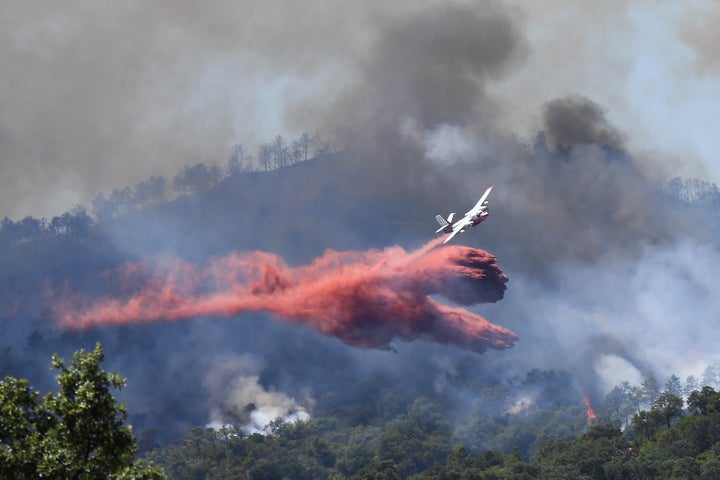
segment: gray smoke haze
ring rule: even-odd
[[[278,120],[286,103],[305,88],[314,89],[317,77],[330,74],[356,48],[366,31],[366,7],[319,2],[238,2],[222,0],[201,6],[189,1],[175,2],[93,4],[85,2],[4,2],[0,10],[0,54],[4,65],[0,78],[2,113],[0,120],[1,214],[13,217],[59,214],[78,201],[86,204],[99,191],[129,185],[157,173],[170,174],[186,164],[223,161],[233,144],[268,138],[282,132]],[[365,26],[357,30],[349,27],[358,20]],[[302,78],[306,87],[298,86],[297,78]]]
[[[542,104],[572,94],[590,97],[608,107],[611,122],[621,121],[620,129],[635,128],[642,138],[629,137],[629,142],[646,150],[670,147],[670,157],[644,155],[651,165],[661,164],[670,177],[677,171],[714,174],[712,121],[696,111],[717,97],[715,88],[660,73],[651,77],[666,83],[637,87],[636,57],[628,53],[635,44],[652,74],[654,51],[645,51],[658,43],[668,61],[688,63],[686,49],[693,49],[697,72],[710,72],[715,64],[712,43],[717,8],[708,2],[695,4],[702,15],[690,15],[644,0],[583,5],[574,2],[410,1],[327,2],[316,0],[299,3],[282,0],[249,3],[219,0],[200,6],[188,1],[128,2],[99,5],[73,0],[62,3],[9,1],[0,6],[0,53],[4,67],[0,73],[0,167],[0,217],[51,216],[67,211],[73,203],[88,204],[95,194],[138,182],[156,174],[172,175],[186,164],[223,162],[236,142],[252,146],[280,133],[290,136],[319,128],[346,131],[353,116],[366,129],[376,122],[398,121],[397,116],[411,116],[425,130],[441,122],[466,125],[477,121],[526,136],[539,127]],[[673,109],[695,128],[690,140],[697,151],[677,150],[678,136],[657,105]],[[636,97],[653,109],[648,119],[632,100]],[[653,88],[663,92],[662,103],[649,105]],[[669,22],[672,28],[652,28],[652,21]],[[668,164],[682,152],[683,166]]]
[[[465,124],[479,120],[486,121],[493,106],[486,93],[486,82],[500,78],[522,59],[525,49],[520,26],[509,10],[488,2],[480,5],[445,5],[425,8],[392,22],[386,22],[385,27],[371,43],[360,64],[361,72],[347,91],[341,92],[329,109],[319,97],[307,98],[300,110],[305,110],[308,104],[319,106],[315,110],[326,130],[336,130],[343,142],[352,144],[368,135],[393,132],[400,128],[400,122],[410,119],[424,129],[430,129],[442,123]]]
[[[720,18],[720,5],[716,2],[703,2],[697,6],[700,10],[693,9],[692,13],[686,11],[682,18],[680,29],[680,37],[692,50],[695,54],[694,63],[695,68],[702,74],[710,74],[716,76],[720,74],[720,54],[717,48],[720,36],[716,27],[717,23]]]
[[[598,104],[587,98],[577,96],[552,100],[545,105],[543,111],[543,120],[544,130],[551,144],[558,147],[569,148],[581,144],[596,144],[602,147],[607,147],[619,150],[622,148],[622,135],[608,123],[602,110]]]
[[[606,108],[587,96],[575,94],[547,100],[539,110],[541,132],[529,143],[495,129],[492,120],[508,108],[488,94],[488,85],[499,83],[528,56],[528,45],[514,11],[494,5],[484,9],[457,7],[429,9],[387,26],[364,63],[361,79],[326,108],[321,101],[317,116],[342,131],[344,143],[355,146],[377,174],[366,182],[379,190],[408,193],[425,181],[426,192],[421,202],[442,212],[455,211],[489,184],[502,185],[493,193],[491,218],[481,232],[460,239],[495,252],[508,269],[517,300],[496,306],[520,333],[521,344],[509,354],[520,367],[570,368],[576,377],[586,379],[584,388],[598,395],[624,374],[630,379],[650,375],[665,378],[672,371],[691,373],[712,356],[718,342],[704,342],[691,367],[676,356],[697,343],[684,336],[668,337],[674,312],[687,312],[690,317],[703,320],[697,329],[709,328],[712,308],[699,310],[698,295],[704,295],[702,266],[688,266],[685,256],[693,250],[702,250],[713,263],[719,252],[706,246],[716,230],[690,209],[680,209],[661,194],[656,172],[626,149],[626,135],[608,120]],[[642,333],[655,330],[662,333],[646,342]],[[403,203],[402,194],[387,200]],[[665,295],[667,289],[685,295]],[[644,285],[637,272],[648,276]],[[647,305],[657,295],[657,305]],[[627,370],[617,374],[618,364]]]
[[[490,207],[492,214],[481,230],[460,240],[493,251],[510,278],[507,300],[491,313],[509,320],[509,326],[520,335],[520,344],[502,359],[503,365],[569,369],[586,390],[599,397],[620,380],[635,381],[651,374],[663,380],[672,372],[698,375],[720,345],[708,332],[713,330],[712,318],[717,309],[710,297],[715,281],[710,271],[720,258],[714,237],[718,225],[689,207],[680,208],[659,193],[658,185],[643,172],[632,156],[618,148],[608,148],[606,132],[617,132],[599,116],[593,124],[585,125],[582,140],[561,142],[563,148],[554,150],[546,138],[564,134],[557,125],[571,125],[585,101],[577,109],[575,97],[549,103],[547,111],[560,104],[553,112],[555,125],[547,125],[548,135],[539,134],[533,144],[524,148],[511,139],[494,137],[491,141],[464,128],[434,132],[423,140],[430,158],[446,133],[465,147],[454,163],[442,165],[456,174],[455,183],[470,191],[473,185],[496,184]],[[671,333],[682,325],[689,325],[683,332]]]

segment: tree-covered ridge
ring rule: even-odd
[[[539,478],[583,478],[604,479],[615,478],[638,479],[720,479],[720,393],[708,385],[690,393],[687,400],[687,409],[683,409],[684,402],[682,397],[667,391],[660,393],[653,402],[649,410],[643,410],[633,416],[629,427],[623,433],[617,426],[604,424],[593,426],[580,438],[571,442],[556,441],[547,443],[532,458],[530,463],[539,469]]]
[[[59,236],[73,239],[86,238],[97,222],[107,221],[113,217],[141,209],[154,207],[181,197],[191,195],[211,189],[227,178],[239,175],[285,168],[332,152],[330,143],[317,133],[312,136],[305,133],[291,142],[279,135],[258,147],[256,156],[250,155],[242,145],[235,145],[224,166],[200,163],[185,166],[170,180],[162,175],[154,175],[137,183],[134,187],[119,187],[106,194],[101,192],[92,201],[92,217],[84,205],[76,205],[67,212],[49,219],[29,216],[15,222],[6,217],[0,222],[0,247],[10,248]]]
[[[370,395],[354,400],[329,398],[320,400],[313,410],[317,417],[307,422],[288,423],[274,422],[264,435],[245,432],[238,426],[229,425],[217,430],[196,427],[181,443],[150,453],[148,457],[161,464],[172,478],[225,478],[257,472],[257,478],[263,478],[259,472],[276,472],[270,478],[351,478],[388,465],[403,479],[443,463],[456,446],[465,445],[469,451],[516,451],[519,456],[527,456],[549,438],[573,439],[587,427],[586,411],[579,405],[582,398],[567,373],[533,370],[524,377],[510,382],[486,382],[471,388],[463,373],[447,381],[466,384],[468,397],[474,398],[473,405],[460,409],[452,397],[436,393],[430,398],[402,388],[391,389],[381,384],[364,383]],[[234,472],[226,477],[216,472]],[[187,472],[190,464],[193,473]]]
[[[422,397],[411,404],[405,413],[381,425],[349,425],[342,416],[316,418],[307,422],[288,424],[275,422],[264,435],[256,433],[247,435],[235,427],[227,426],[219,430],[195,428],[179,444],[154,451],[146,457],[162,466],[170,478],[332,479],[359,478],[407,478],[425,471],[434,471],[466,450],[462,447],[458,448],[458,441],[446,415],[439,406]],[[506,455],[488,452],[484,457],[489,465],[501,464]],[[511,457],[519,462],[522,454],[515,448]]]
[[[286,168],[302,162],[334,153],[331,143],[317,133],[311,135],[305,132],[291,142],[279,134],[270,141],[260,144],[253,155],[241,144],[236,145],[222,167],[215,164],[198,163],[184,166],[171,180],[162,175],[154,175],[132,186],[118,187],[107,193],[100,192],[93,198],[91,212],[85,205],[75,205],[67,212],[49,219],[29,216],[16,221],[4,217],[0,222],[0,248],[12,248],[35,242],[61,237],[73,241],[87,238],[98,224],[108,221],[117,216],[166,204],[180,198],[210,190],[226,179],[257,172],[264,172]],[[676,177],[660,186],[664,193],[675,200],[707,209],[716,212],[720,206],[720,189],[713,183],[694,178]],[[531,150],[538,146],[525,146]]]
[[[584,408],[566,400],[578,395],[569,377],[562,372],[533,370],[514,389],[505,384],[489,385],[480,388],[477,402],[487,406],[494,402],[503,406],[503,415],[488,414],[482,411],[466,412],[459,419],[441,399],[416,398],[403,412],[383,418],[362,415],[371,405],[358,405],[335,410],[333,415],[319,416],[307,422],[287,423],[275,421],[265,433],[247,435],[241,429],[228,425],[219,430],[196,428],[180,443],[149,453],[148,458],[164,466],[171,478],[307,478],[348,479],[392,478],[405,479],[625,479],[717,478],[720,457],[720,393],[709,385],[687,392],[687,403],[680,380],[673,374],[661,388],[651,376],[636,386],[625,382],[611,391],[597,410],[597,419],[591,418]],[[618,391],[623,394],[628,420],[617,412]],[[534,402],[524,404],[517,398],[534,397]],[[691,377],[684,387],[696,385]],[[714,369],[711,364],[705,376]]]
[[[178,444],[154,451],[146,456],[165,468],[170,478],[331,479],[442,479],[446,480],[503,479],[717,479],[720,474],[720,392],[706,386],[691,393],[687,410],[677,409],[684,401],[670,392],[660,393],[650,409],[634,415],[631,426],[623,431],[618,426],[602,423],[584,423],[571,438],[560,438],[557,434],[543,437],[541,433],[546,421],[554,416],[568,428],[578,411],[543,411],[540,421],[527,418],[523,425],[525,435],[537,438],[531,455],[524,454],[510,443],[498,449],[476,449],[467,446],[440,407],[426,399],[417,399],[402,415],[381,425],[349,425],[343,416],[326,417],[290,424],[275,421],[264,435],[258,433],[247,435],[235,427],[225,426],[219,430],[195,428]],[[508,422],[500,431],[479,423],[469,424],[467,429],[487,438],[507,434],[521,425]],[[648,431],[645,422],[650,417],[654,431]]]
[[[685,402],[675,376],[669,378],[662,392],[652,379],[646,379],[641,387],[622,385],[617,388],[643,397],[651,403],[634,414],[624,428],[590,418],[583,408],[572,403],[577,394],[569,377],[562,372],[533,370],[513,390],[503,383],[484,385],[477,400],[484,404],[494,401],[506,406],[503,416],[487,414],[481,409],[459,414],[440,396],[433,399],[388,391],[374,402],[363,401],[345,406],[317,406],[326,413],[308,421],[273,421],[263,433],[249,433],[231,423],[216,429],[193,427],[181,442],[146,453],[144,458],[164,469],[169,478],[330,479],[611,479],[715,479],[720,475],[720,393],[708,384],[689,393]],[[0,474],[4,478],[162,478],[162,471],[132,461],[138,447],[126,419],[126,406],[117,403],[109,390],[122,388],[125,381],[118,373],[107,373],[99,366],[105,357],[99,343],[92,352],[76,351],[68,365],[55,355],[51,364],[57,373],[58,393],[41,396],[24,380],[8,377],[0,385]],[[598,418],[614,418],[606,403],[599,408]],[[532,403],[513,402],[519,391],[534,398]],[[369,414],[369,409],[385,409],[385,414]]]

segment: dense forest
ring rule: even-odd
[[[554,420],[565,425],[525,454],[511,442],[499,449],[469,448],[451,427],[440,406],[422,398],[417,400],[402,414],[382,425],[348,425],[343,417],[329,417],[291,424],[275,422],[264,435],[257,433],[248,435],[229,425],[218,430],[197,428],[188,433],[181,443],[146,455],[164,467],[170,478],[238,478],[269,479],[273,478],[436,479],[716,479],[720,473],[720,393],[707,386],[691,393],[684,410],[682,398],[666,391],[657,396],[650,409],[638,412],[624,431],[618,426],[591,418],[581,429],[574,411],[545,411],[539,419],[538,414],[526,416],[518,425],[527,436],[533,436]],[[475,434],[491,437],[493,432],[500,431],[499,438],[514,430],[510,425],[497,426],[473,424]],[[570,438],[562,438],[562,428],[567,429],[564,433]]]
[[[204,478],[213,479],[512,479],[715,479],[720,473],[720,393],[708,385],[690,392],[684,401],[677,377],[671,377],[661,393],[650,378],[639,388],[620,388],[635,408],[627,425],[614,413],[616,392],[608,396],[598,417],[586,400],[586,411],[554,404],[542,404],[519,413],[507,411],[502,419],[476,418],[460,428],[451,418],[448,404],[422,397],[414,399],[402,413],[367,411],[410,398],[365,403],[334,410],[334,414],[307,419],[278,418],[269,422],[261,431],[249,431],[248,427],[230,424],[192,428],[180,442],[143,453],[143,461],[132,461],[138,448],[131,429],[126,424],[126,406],[117,404],[111,390],[123,388],[126,380],[117,373],[106,373],[100,363],[105,359],[100,343],[92,352],[76,351],[68,364],[53,355],[52,368],[58,371],[58,393],[41,396],[23,379],[7,377],[0,384],[0,473],[6,478],[31,479],[39,475],[53,478],[186,479]],[[530,372],[525,382],[544,389],[568,387],[566,374]],[[650,401],[647,410],[638,406]]]

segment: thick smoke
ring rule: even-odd
[[[582,97],[567,97],[548,102],[545,106],[543,112],[543,118],[545,126],[545,131],[551,143],[558,147],[569,148],[579,144],[595,144],[620,150],[622,146],[622,135],[608,123],[600,106],[588,98]]]
[[[0,79],[4,116],[0,119],[1,213],[13,217],[54,214],[78,201],[87,204],[96,192],[129,185],[153,175],[174,173],[184,165],[207,159],[222,160],[234,143],[262,142],[279,133],[289,136],[327,126],[350,130],[349,122],[366,129],[400,115],[415,116],[423,128],[440,121],[468,124],[469,117],[524,135],[545,101],[575,93],[591,95],[624,122],[620,126],[642,132],[644,148],[677,147],[678,136],[687,149],[718,137],[713,116],[699,113],[718,96],[713,78],[692,76],[693,71],[717,73],[716,20],[719,9],[710,2],[694,1],[692,9],[641,0],[630,7],[617,1],[591,5],[565,1],[540,2],[457,0],[333,2],[310,0],[301,3],[278,0],[251,3],[220,0],[202,8],[189,1],[119,2],[108,5],[71,0],[60,6],[53,2],[4,4],[0,18],[0,53],[6,61]],[[690,125],[691,135],[677,128],[676,117]],[[329,103],[339,106],[314,124]],[[716,155],[705,155],[713,174]],[[680,152],[685,165],[696,152]],[[282,123],[290,112],[292,130]],[[364,114],[367,110],[382,111],[385,116]],[[717,152],[713,145],[700,153]]]
[[[345,129],[343,138],[371,165],[372,175],[360,182],[387,197],[386,203],[402,203],[418,210],[451,212],[491,182],[500,186],[492,196],[493,220],[482,233],[483,246],[498,255],[513,279],[513,300],[500,305],[501,314],[522,338],[533,339],[512,352],[513,363],[503,358],[503,368],[565,368],[571,370],[594,400],[605,391],[610,376],[602,359],[617,354],[643,376],[668,374],[658,366],[669,364],[667,350],[637,342],[636,328],[652,332],[668,318],[661,315],[647,316],[631,299],[643,290],[622,290],[634,268],[647,268],[654,251],[674,250],[676,243],[688,235],[700,243],[711,241],[712,232],[695,213],[680,209],[661,193],[652,164],[641,164],[626,147],[633,142],[612,123],[604,106],[582,93],[569,95],[566,90],[545,98],[537,112],[539,130],[527,141],[497,130],[493,122],[501,120],[509,103],[498,104],[493,92],[529,54],[521,23],[509,9],[457,7],[424,10],[387,26],[367,56],[359,82],[332,103],[318,102],[319,118]],[[432,46],[445,45],[444,68],[436,74],[419,49],[405,43],[410,38],[433,54]],[[694,311],[697,307],[686,300],[678,299],[679,310]],[[464,42],[481,34],[489,35],[484,42]],[[648,269],[652,278],[664,273],[661,267]],[[477,30],[462,28],[466,21],[475,25]],[[424,27],[428,18],[434,18],[433,28]],[[455,103],[456,91],[467,103]],[[577,283],[591,271],[599,274]],[[642,318],[619,323],[617,318]]]
[[[447,5],[424,8],[387,23],[371,44],[360,65],[361,71],[356,81],[329,103],[326,98],[310,97],[296,108],[291,118],[299,122],[305,121],[308,111],[315,113],[323,130],[336,132],[343,143],[368,148],[367,140],[380,135],[384,141],[376,145],[382,150],[388,150],[388,134],[394,135],[404,121],[410,120],[425,130],[447,123],[453,124],[486,123],[495,106],[486,91],[489,81],[502,77],[521,61],[526,50],[518,22],[507,9],[488,2],[479,7],[468,5]]]
[[[150,262],[129,264],[114,274],[127,293],[121,297],[90,298],[74,295],[71,300],[60,298],[54,308],[62,326],[78,328],[107,324],[119,325],[162,320],[173,321],[211,315],[234,316],[250,311],[267,311],[359,347],[388,349],[394,339],[410,340],[423,339],[457,346],[480,354],[488,348],[503,349],[511,347],[517,337],[507,329],[490,323],[482,317],[465,309],[441,304],[428,296],[438,294],[465,306],[502,300],[507,279],[490,253],[460,245],[437,248],[439,241],[435,240],[414,251],[408,252],[399,247],[363,252],[354,251],[344,252],[330,251],[307,266],[289,267],[276,255],[263,252],[238,253],[215,259],[205,266],[200,267],[178,259],[162,259]]]
[[[682,16],[683,24],[680,31],[680,35],[687,45],[693,49],[695,66],[701,73],[710,73],[716,76],[720,73],[720,58],[716,46],[720,40],[716,26],[720,16],[720,5],[712,2],[708,3],[703,2],[696,5],[702,12],[694,10],[694,14],[686,13]]]

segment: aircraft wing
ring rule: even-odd
[[[443,242],[443,245],[447,243],[456,235],[462,231],[472,223],[466,218],[464,218],[459,221],[453,224],[453,229],[451,233],[447,236]]]
[[[482,196],[472,209],[465,214],[469,215],[476,211],[480,210],[484,202],[486,201],[494,187],[490,185],[486,190]]]
[[[453,232],[448,235],[443,242],[443,244],[445,244],[449,242],[454,236],[460,232],[459,228],[458,230],[453,230]]]

